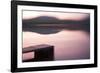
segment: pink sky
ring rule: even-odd
[[[40,11],[42,12],[34,11],[23,11],[23,19],[27,19],[34,18],[40,16],[50,16],[57,17],[59,19],[66,19],[71,20],[69,19],[74,20],[81,20],[89,16],[89,14],[83,13],[72,13],[68,12],[70,13],[65,12],[67,13],[54,12],[44,12]]]

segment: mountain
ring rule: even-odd
[[[76,30],[83,30],[89,32],[90,32],[90,18],[89,17],[83,20],[78,21],[72,20],[61,20],[55,17],[45,16],[42,16],[38,17],[30,19],[24,19],[22,20],[23,30],[24,31],[39,32],[37,33],[47,34],[59,32],[61,29]]]
[[[76,23],[76,21],[70,20],[61,20],[55,17],[43,16],[39,16],[41,17],[38,17],[30,19],[23,19],[23,24],[65,24],[72,23]]]

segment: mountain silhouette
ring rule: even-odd
[[[47,21],[45,20],[50,21],[54,21],[59,20],[55,17],[43,16],[38,17],[34,18],[34,20],[41,21]]]
[[[30,19],[23,20],[23,24],[45,24],[43,23],[48,24],[54,23],[60,20],[58,20],[58,19],[54,17],[45,16],[42,16],[38,17]]]
[[[45,34],[56,33],[63,29],[74,30],[83,30],[87,32],[90,32],[90,17],[85,18],[87,19],[77,21],[73,20],[61,20],[55,17],[45,16],[40,16],[35,18],[29,19],[23,19],[22,21],[23,31],[37,32],[38,33]]]
[[[23,19],[23,24],[67,24],[74,23],[75,25],[76,21],[70,20],[61,20],[55,17],[45,16],[40,16],[35,18],[29,19]]]

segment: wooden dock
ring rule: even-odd
[[[23,60],[23,62],[27,62],[40,61],[50,61],[54,60],[54,46],[49,45],[45,44],[41,44],[41,45],[32,46],[28,47],[22,49],[22,53],[25,53],[23,54],[30,52],[34,52],[35,54],[34,53],[34,58],[29,60]]]

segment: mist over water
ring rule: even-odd
[[[62,30],[56,33],[48,34],[42,34],[35,32],[30,32],[26,31],[28,32],[23,32],[23,48],[27,47],[32,46],[43,44],[46,44],[54,46],[54,59],[57,60],[67,60],[82,59],[89,59],[90,57],[90,38],[89,34],[85,31],[79,30],[72,30],[62,29]],[[50,30],[49,28],[48,32]]]

